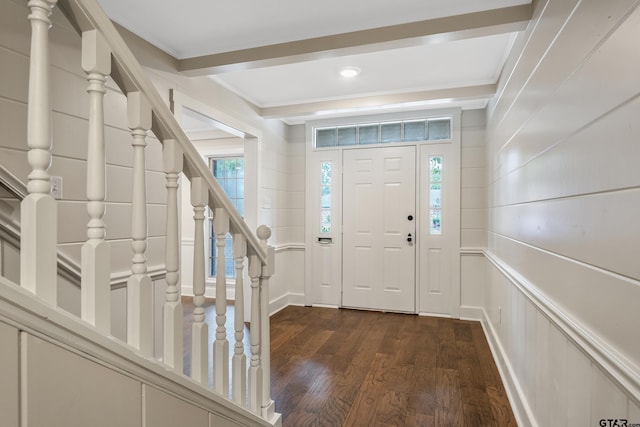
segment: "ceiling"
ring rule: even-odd
[[[306,120],[387,111],[457,106],[464,108],[482,108],[495,93],[497,81],[517,33],[525,29],[531,17],[531,0],[325,0],[318,2],[299,0],[245,0],[223,1],[198,0],[165,1],[149,0],[98,0],[109,16],[116,22],[176,58],[180,71],[189,76],[208,76],[253,104],[264,117],[281,119],[290,124],[302,123]],[[343,66],[357,67],[362,71],[357,77],[346,79],[338,74]]]

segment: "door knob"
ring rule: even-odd
[[[411,243],[412,241],[412,237],[411,233],[409,233],[407,238],[407,242]]]

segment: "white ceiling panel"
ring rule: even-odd
[[[231,1],[187,0],[174,1],[166,0],[97,0],[112,19],[178,59],[247,48],[386,26],[530,3],[530,0],[327,0],[320,1],[298,0],[235,0]]]
[[[447,88],[495,83],[504,61],[506,50],[510,47],[513,37],[510,33],[486,37],[364,54],[233,72],[215,75],[213,78],[260,107],[267,107],[344,98]],[[339,70],[345,66],[354,66],[361,69],[361,75],[350,79],[339,76]]]
[[[224,2],[207,0],[98,0],[111,19],[176,58],[179,69],[187,75],[211,74],[212,78],[256,106],[266,117],[280,118],[289,123],[299,123],[308,116],[349,114],[359,111],[404,109],[432,105],[442,108],[448,104],[468,108],[484,108],[518,33],[525,29],[531,14],[530,0],[325,0],[321,2],[298,0],[237,0]],[[354,79],[343,79],[338,73],[342,66],[357,66],[362,73]],[[386,96],[387,105],[379,105],[370,100],[374,96]],[[412,94],[403,100],[389,95]],[[469,97],[463,92],[464,88],[471,88]]]

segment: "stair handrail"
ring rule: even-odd
[[[62,252],[58,251],[57,256],[58,272],[74,286],[80,287],[81,275],[81,267],[78,262]],[[27,186],[4,166],[0,164],[0,186],[15,196],[17,200],[21,201],[28,195]],[[20,224],[16,221],[9,224],[0,224],[2,230],[10,240],[10,244],[17,248],[20,248]],[[111,274],[111,288],[116,289],[124,285],[130,272],[128,271],[116,272]],[[164,266],[152,266],[149,270],[149,275],[155,280],[164,276],[165,272]],[[3,217],[0,211],[0,220]]]
[[[242,234],[246,237],[248,254],[256,255],[262,264],[266,265],[268,261],[267,252],[256,235],[249,227],[225,193],[186,134],[157,90],[113,23],[103,10],[96,0],[58,0],[58,6],[80,34],[85,31],[99,30],[111,50],[112,60],[111,78],[125,94],[131,92],[140,92],[144,94],[152,108],[152,131],[161,142],[172,139],[178,141],[184,156],[184,173],[190,180],[195,177],[200,177],[205,181],[209,195],[209,207],[214,208],[222,208],[229,214],[230,234]]]
[[[127,343],[146,358],[154,358],[153,325],[153,285],[149,276],[146,255],[148,232],[145,150],[148,131],[152,131],[163,147],[163,168],[167,188],[165,256],[167,286],[163,308],[163,364],[173,371],[183,374],[183,311],[179,289],[180,240],[178,222],[178,179],[182,172],[190,182],[190,197],[194,215],[193,288],[193,312],[190,375],[192,380],[209,389],[209,323],[205,317],[205,207],[213,209],[216,244],[216,332],[212,354],[216,394],[227,400],[230,393],[229,342],[226,327],[226,244],[228,232],[232,234],[235,265],[241,287],[245,259],[247,260],[251,291],[250,357],[248,371],[242,350],[245,344],[242,322],[235,322],[234,379],[243,378],[238,387],[247,387],[247,399],[240,393],[234,393],[234,403],[274,425],[281,425],[281,419],[270,396],[269,279],[274,273],[275,249],[267,243],[272,231],[264,224],[253,234],[173,115],[169,108],[116,28],[96,0],[29,0],[31,34],[31,46],[27,122],[27,158],[30,168],[28,194],[21,203],[21,221],[24,226],[21,235],[20,285],[51,306],[57,307],[57,287],[51,278],[56,276],[55,250],[57,243],[57,203],[51,195],[49,170],[52,160],[51,94],[48,32],[52,10],[56,3],[82,38],[82,69],[87,75],[89,100],[87,168],[87,241],[82,245],[81,318],[106,336],[111,335],[109,269],[112,248],[106,239],[105,212],[105,184],[106,166],[104,128],[104,99],[106,79],[110,76],[127,98],[127,126],[130,130],[133,162],[131,217],[132,264],[127,283]],[[236,300],[238,319],[244,319],[243,298]]]
[[[0,185],[6,189],[16,197],[20,200],[24,199],[28,195],[27,186],[23,182],[2,165],[0,163]]]

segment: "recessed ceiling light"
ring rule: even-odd
[[[360,68],[352,66],[347,66],[340,69],[340,75],[345,78],[352,78],[357,76],[360,72]]]

